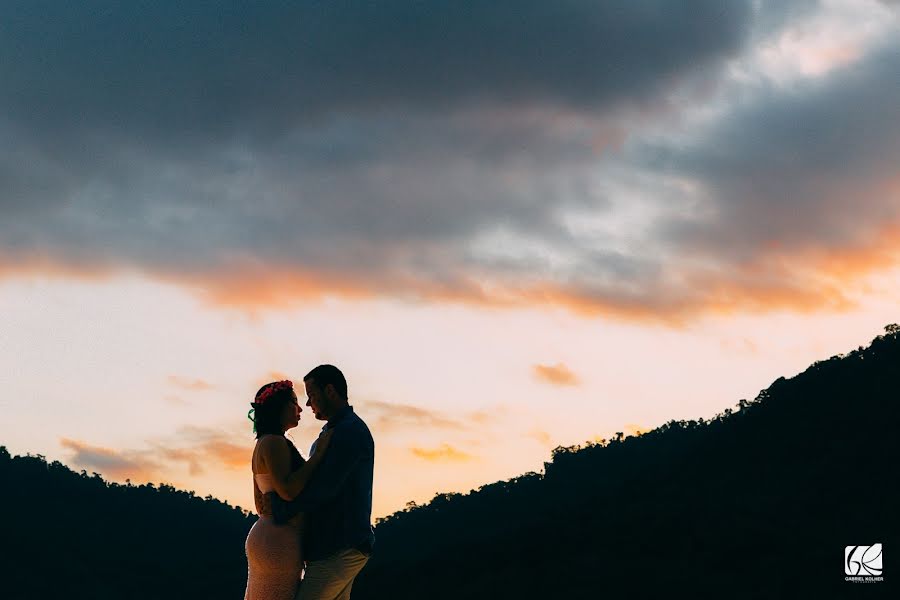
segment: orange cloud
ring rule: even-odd
[[[168,447],[156,444],[156,454],[162,458],[172,462],[178,462],[186,464],[191,475],[200,475],[207,471],[205,465],[212,463],[230,469],[249,468],[253,447],[220,440],[211,440],[188,447]]]
[[[148,449],[113,449],[96,446],[63,437],[60,441],[61,446],[73,452],[71,463],[85,469],[94,470],[111,479],[120,481],[126,479],[145,482],[161,480],[163,476],[168,477],[179,464],[186,466],[191,476],[203,475],[210,465],[232,469],[249,469],[253,446],[253,439],[240,440],[235,434],[212,429],[196,427],[179,428],[177,437],[173,440],[151,442]]]
[[[680,326],[689,320],[709,314],[764,313],[785,310],[801,313],[812,313],[825,310],[842,311],[854,308],[853,293],[866,290],[863,281],[867,276],[900,266],[900,223],[884,227],[867,239],[866,243],[838,248],[813,247],[799,250],[784,250],[779,244],[771,244],[747,263],[715,268],[692,268],[676,274],[682,283],[672,290],[661,286],[657,292],[631,297],[618,298],[557,287],[535,288],[523,293],[530,304],[560,305],[587,316],[603,316],[631,321],[663,323],[672,326]]]
[[[432,462],[466,462],[474,460],[474,456],[454,448],[447,444],[443,444],[437,448],[429,449],[414,447],[410,448],[410,452],[415,456],[424,460]]]
[[[83,469],[97,472],[111,479],[121,481],[128,479],[143,482],[158,478],[161,468],[160,464],[142,452],[126,451],[120,451],[88,444],[80,441],[67,438],[60,438],[60,444],[73,453],[71,463]]]
[[[118,270],[111,264],[95,264],[82,262],[76,263],[46,254],[32,252],[26,255],[4,256],[0,254],[0,279],[9,278],[24,278],[43,277],[97,281],[106,279],[115,275]]]
[[[488,423],[497,418],[498,414],[502,411],[498,407],[493,415],[486,411],[476,411],[471,413],[467,416],[468,420],[480,425],[484,425]]]
[[[573,386],[578,385],[579,381],[578,376],[562,363],[554,365],[535,365],[531,368],[536,377],[544,382],[559,386]]]
[[[213,463],[229,469],[249,468],[254,442],[251,438],[239,438],[236,433],[201,427],[189,426],[178,429],[179,441],[166,444],[156,444],[157,448],[163,451],[176,452],[170,456],[189,463],[204,464]]]
[[[850,293],[861,288],[861,281],[864,277],[900,265],[900,225],[892,225],[882,229],[867,244],[840,248],[813,248],[792,251],[789,255],[774,248],[754,261],[739,267],[731,280],[721,282],[709,281],[707,287],[709,291],[701,308],[707,312],[732,313],[739,311],[760,312],[784,308],[802,312],[813,312],[823,309],[843,310],[855,306]]]
[[[360,280],[320,271],[309,271],[300,267],[260,265],[247,261],[242,261],[223,272],[204,273],[192,276],[178,275],[166,277],[175,283],[192,289],[211,305],[249,309],[264,308],[284,309],[317,302],[330,297],[338,297],[350,299],[368,299],[377,295],[376,291]]]
[[[170,375],[168,378],[169,383],[186,390],[197,391],[206,391],[215,389],[214,385],[201,379],[193,379],[176,375]]]
[[[548,432],[538,429],[534,429],[527,434],[527,438],[528,437],[537,441],[542,445],[547,446],[552,446],[553,444],[551,436]]]
[[[205,471],[201,463],[201,457],[193,449],[186,449],[158,447],[156,451],[158,455],[172,462],[183,462],[188,466],[189,474],[193,476],[197,476],[202,475]]]
[[[462,304],[489,309],[544,307],[561,307],[585,316],[680,326],[689,321],[707,314],[763,313],[781,310],[809,313],[827,310],[845,310],[853,307],[852,293],[858,289],[866,276],[900,265],[900,225],[888,225],[867,238],[865,244],[828,248],[787,249],[778,243],[759,248],[756,257],[741,264],[702,267],[673,265],[671,278],[665,282],[651,282],[643,289],[626,293],[539,281],[521,282],[499,279],[487,273],[455,273],[441,282],[427,281],[410,276],[391,274],[362,277],[287,268],[261,271],[239,270],[216,276],[204,275],[181,283],[197,289],[213,305],[251,310],[292,306],[319,301],[330,296],[357,299],[399,296],[428,302]],[[890,187],[885,193],[898,193]]]
[[[234,469],[249,468],[252,451],[252,445],[244,445],[222,440],[206,442],[203,448],[203,452],[210,457],[214,457],[218,463],[230,469]]]
[[[429,302],[462,304],[493,309],[540,307],[562,307],[584,316],[679,326],[706,314],[762,313],[783,310],[805,313],[853,308],[853,293],[862,289],[864,277],[900,265],[900,224],[890,224],[866,237],[863,243],[833,247],[790,248],[773,242],[757,249],[757,255],[742,263],[704,266],[680,266],[674,263],[665,282],[651,281],[638,289],[625,292],[601,288],[595,289],[539,281],[517,282],[487,273],[452,273],[438,281],[397,273],[347,274],[322,272],[298,267],[261,265],[246,261],[215,272],[180,274],[150,269],[150,276],[191,289],[212,305],[252,311],[293,307],[335,297],[360,300],[381,297],[399,297]],[[3,261],[0,256],[0,277],[43,276],[94,279],[116,274],[112,266],[65,265],[48,257]],[[900,193],[895,182],[881,187],[877,190],[893,197]]]
[[[403,427],[424,428],[432,428],[458,430],[464,429],[465,425],[461,422],[446,416],[438,412],[411,405],[387,403],[378,401],[367,401],[364,408],[374,415],[374,427],[384,431]],[[481,418],[480,413],[475,413],[474,417],[479,423]]]

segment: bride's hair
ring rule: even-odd
[[[253,429],[257,439],[263,435],[270,434],[283,434],[281,419],[284,406],[293,400],[293,389],[291,381],[278,381],[268,383],[262,386],[256,394],[254,400],[251,404],[252,408],[248,413],[248,419],[254,423]]]

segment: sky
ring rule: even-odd
[[[118,481],[169,483],[252,509],[250,400],[262,383],[287,377],[298,383],[314,365],[332,362],[347,375],[351,403],[374,432],[376,455],[373,517],[381,517],[442,492],[461,492],[542,468],[552,449],[646,431],[673,419],[708,418],[818,360],[865,345],[900,313],[900,4],[878,0],[512,1],[183,3],[86,1],[77,3],[0,1],[0,443],[16,454],[33,453]],[[290,436],[304,454],[321,427],[307,409]]]

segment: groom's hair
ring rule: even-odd
[[[318,366],[313,369],[304,377],[304,381],[312,380],[317,385],[319,389],[323,391],[328,384],[332,385],[341,398],[347,401],[348,397],[347,382],[342,372],[335,366],[328,364],[324,364]]]

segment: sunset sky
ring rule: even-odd
[[[709,417],[814,362],[865,344],[900,315],[900,4],[891,1],[661,0],[606,2],[579,0],[194,3],[190,2],[0,2],[0,442],[14,454],[35,453],[116,481],[166,482],[252,508],[250,399],[263,382],[287,377],[297,382],[317,363],[336,363],[348,377],[351,403],[371,428],[376,442],[375,517],[441,492],[460,491],[542,468],[553,448],[655,428],[670,419]],[[304,454],[320,427],[307,408],[291,437]]]

